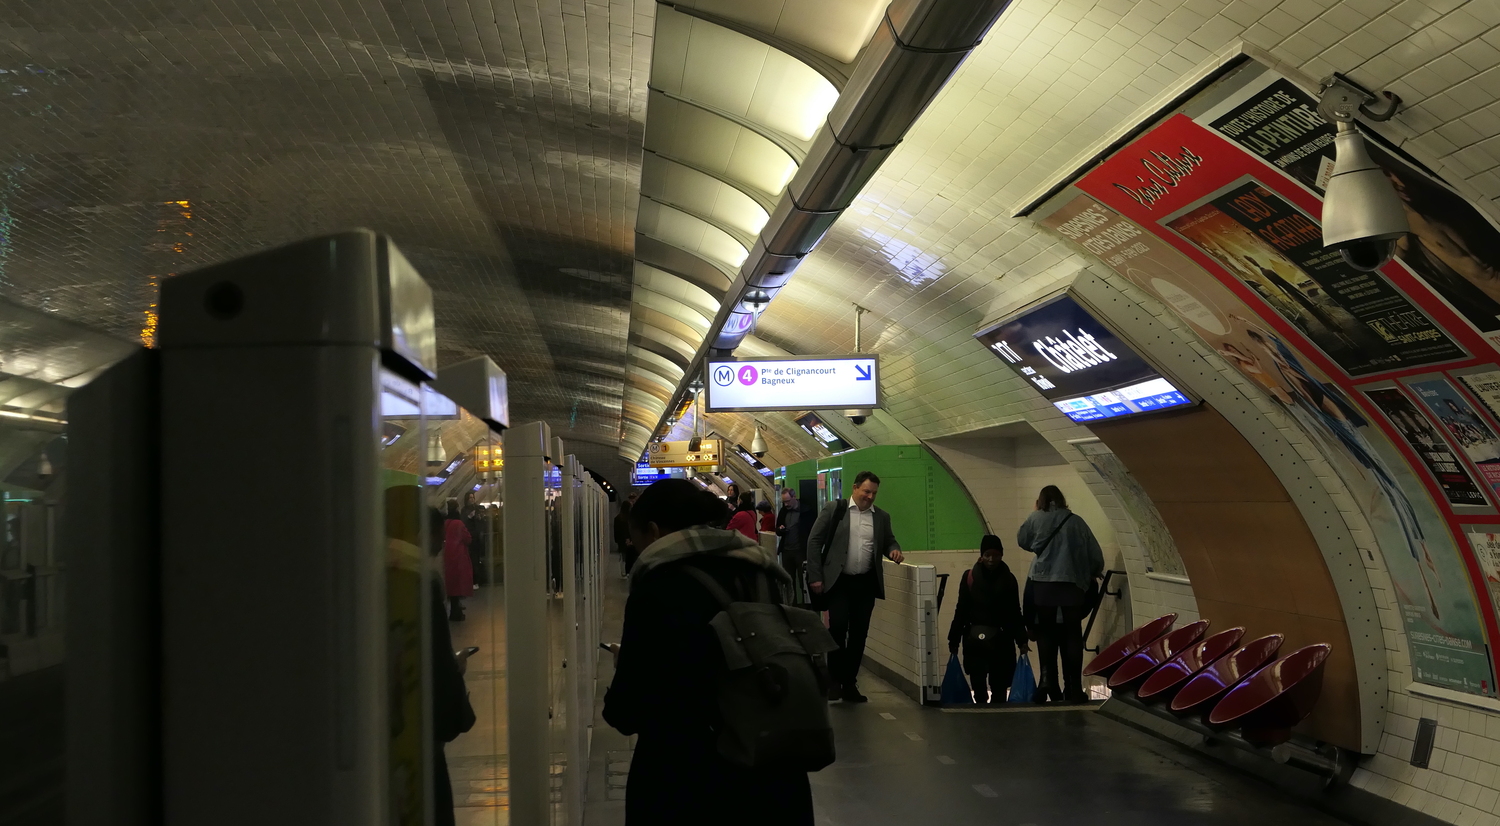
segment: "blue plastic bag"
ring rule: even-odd
[[[1036,690],[1035,676],[1028,657],[1023,655],[1019,658],[1012,682],[1008,699],[1009,703],[1029,703],[1033,701]]]
[[[973,697],[959,661],[958,655],[955,653],[950,656],[941,688],[941,702],[946,705],[952,705],[973,704]]]

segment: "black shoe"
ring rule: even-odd
[[[841,699],[846,702],[853,703],[863,703],[868,702],[868,697],[860,693],[855,687],[851,686],[843,690],[841,694]]]
[[[831,702],[843,699],[843,693],[841,687],[835,683],[831,683],[827,693],[827,699]]]

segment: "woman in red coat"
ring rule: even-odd
[[[469,547],[472,537],[461,516],[457,503],[449,501],[443,531],[443,549],[446,591],[450,604],[449,621],[463,621],[465,617],[461,599],[472,595],[474,589],[472,561],[469,552]]]
[[[733,515],[727,525],[726,529],[738,531],[750,539],[758,541],[757,519],[754,503],[754,495],[751,491],[741,493]]]

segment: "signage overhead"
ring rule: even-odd
[[[690,450],[692,443],[688,441],[672,441],[654,442],[648,445],[648,465],[657,468],[710,466],[721,464],[722,448],[722,441],[717,439],[702,439],[697,450]]]
[[[1079,422],[1118,417],[1193,404],[1191,400],[1070,296],[1063,295],[1027,310],[975,335],[995,354],[1072,420]]]
[[[881,406],[878,355],[859,355],[783,358],[710,360],[707,365],[707,410],[714,412],[876,408]]]

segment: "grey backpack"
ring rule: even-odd
[[[683,568],[703,585],[724,607],[710,622],[719,642],[727,670],[719,678],[718,704],[724,725],[717,736],[717,751],[729,761],[750,768],[772,768],[816,772],[835,760],[834,737],[826,698],[830,683],[825,657],[838,647],[817,613],[782,604],[772,597],[767,575],[760,571],[756,577],[756,601],[737,601],[708,574],[689,564]]]

